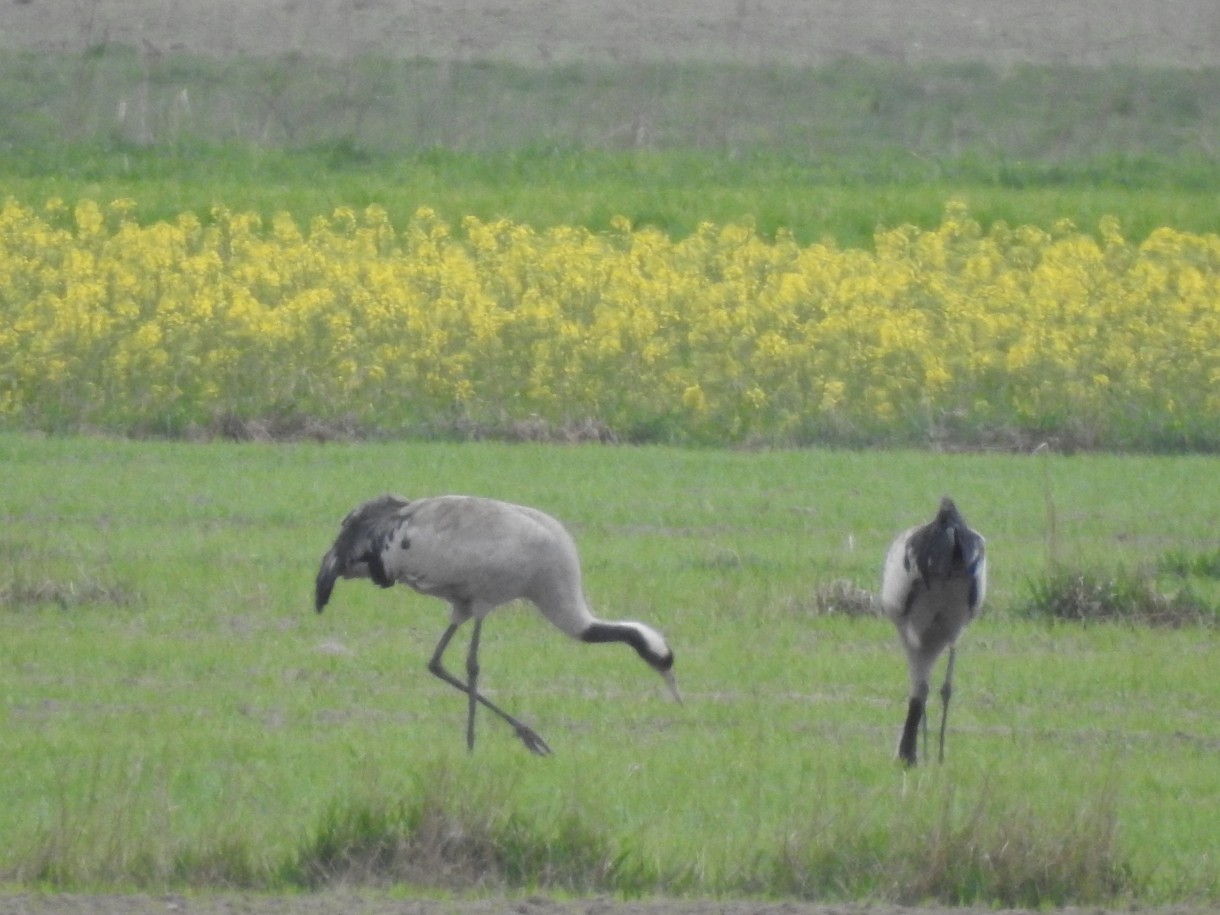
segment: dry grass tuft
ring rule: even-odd
[[[141,601],[138,592],[126,584],[103,581],[89,577],[80,579],[22,578],[0,583],[0,607],[11,609],[26,609],[53,605],[65,610],[89,606],[135,606]]]
[[[796,613],[817,616],[840,616],[857,617],[878,616],[881,611],[879,600],[875,593],[845,579],[836,579],[819,585],[804,599],[793,599],[791,610]]]
[[[21,540],[0,540],[0,609],[21,610],[52,606],[65,610],[82,607],[99,606],[125,607],[139,605],[141,598],[135,586],[116,580],[105,572],[79,566],[75,568],[60,555],[46,548]]]

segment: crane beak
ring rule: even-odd
[[[661,673],[671,693],[678,704],[684,704],[674,675],[671,669],[661,672]]]

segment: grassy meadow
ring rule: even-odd
[[[840,245],[869,247],[878,228],[936,226],[948,198],[962,199],[983,223],[1051,225],[1064,217],[1092,232],[1104,216],[1116,217],[1129,237],[1140,240],[1160,225],[1198,233],[1220,231],[1215,148],[1220,141],[1220,70],[1021,66],[998,70],[981,63],[919,65],[848,58],[824,66],[598,63],[529,67],[493,61],[272,58],[220,59],[174,51],[150,61],[131,49],[98,41],[82,54],[0,49],[0,110],[9,126],[0,163],[0,194],[39,206],[48,198],[136,199],[141,221],[171,218],[188,209],[205,219],[216,204],[270,215],[285,210],[303,222],[341,206],[381,205],[399,227],[424,205],[456,224],[465,216],[512,219],[541,229],[572,224],[603,232],[617,215],[682,238],[703,222],[752,224],[768,238],[783,228],[804,244],[833,238]]]
[[[474,443],[202,444],[7,435],[0,438],[6,485],[0,496],[0,589],[4,780],[0,781],[0,879],[14,885],[294,889],[344,882],[398,883],[430,890],[505,890],[988,902],[1006,905],[1219,900],[1220,854],[1210,803],[1219,790],[1215,627],[1053,622],[1019,611],[1032,585],[1054,568],[1147,571],[1164,590],[1189,588],[1214,609],[1220,590],[1213,572],[1220,479],[1214,458],[971,454],[816,450],[763,452]],[[535,727],[556,751],[552,758],[532,758],[503,724],[483,714],[475,754],[466,755],[463,699],[424,668],[446,619],[444,604],[408,592],[342,581],[324,616],[312,612],[312,577],[346,510],[385,489],[409,495],[470,491],[537,505],[565,520],[581,545],[589,599],[605,617],[645,619],[663,630],[675,648],[683,705],[628,650],[571,643],[525,606],[498,610],[484,631],[481,680],[492,697]],[[877,584],[881,556],[894,532],[930,514],[945,491],[988,538],[993,581],[985,612],[962,643],[945,765],[900,770],[892,755],[905,704],[906,672],[889,622],[850,610]],[[1165,556],[1198,558],[1189,577],[1163,570]],[[460,670],[465,640],[458,638],[447,660]]]
[[[502,151],[432,150],[358,156],[346,147],[302,150],[195,142],[185,147],[137,147],[125,142],[74,144],[11,156],[0,162],[0,192],[35,207],[50,199],[134,200],[140,222],[168,221],[189,210],[206,222],[216,205],[255,211],[267,220],[284,211],[303,223],[343,207],[382,206],[400,229],[425,205],[456,226],[464,216],[510,219],[536,227],[578,226],[605,232],[617,216],[681,239],[704,222],[750,224],[770,239],[782,229],[804,244],[831,241],[846,247],[872,248],[877,230],[908,224],[930,229],[938,225],[948,199],[962,200],[983,223],[1033,224],[1048,228],[1065,217],[1092,234],[1105,216],[1117,218],[1125,234],[1140,242],[1158,226],[1213,233],[1220,229],[1215,203],[1220,171],[1206,158],[1172,162],[1110,158],[1052,166],[941,159],[931,164],[861,152],[859,159],[823,161],[809,152],[769,148],[738,155],[714,151],[531,147]]]

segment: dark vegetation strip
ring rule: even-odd
[[[335,801],[287,860],[266,862],[239,836],[177,854],[166,874],[148,859],[122,862],[120,871],[77,872],[49,839],[43,855],[32,853],[30,872],[7,876],[57,890],[117,884],[130,888],[184,887],[273,891],[402,886],[453,892],[542,891],[627,897],[743,895],[818,901],[869,899],[908,904],[987,905],[1028,908],[1107,904],[1137,895],[1144,879],[1123,859],[1117,843],[1117,811],[1113,791],[1104,786],[1057,824],[1024,809],[1011,810],[985,797],[965,806],[958,805],[951,785],[930,801],[937,806],[928,822],[909,822],[873,832],[817,821],[740,862],[722,882],[709,883],[697,862],[677,867],[646,858],[627,838],[607,835],[577,811],[552,818],[515,811],[490,788],[475,797],[463,793],[450,774],[438,769],[419,779],[420,791],[410,798],[366,798]]]

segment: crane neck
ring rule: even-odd
[[[662,672],[669,670],[673,664],[673,653],[658,632],[643,624],[635,622],[612,622],[594,621],[579,636],[580,640],[591,643],[622,642],[632,647],[642,659],[655,669]]]

